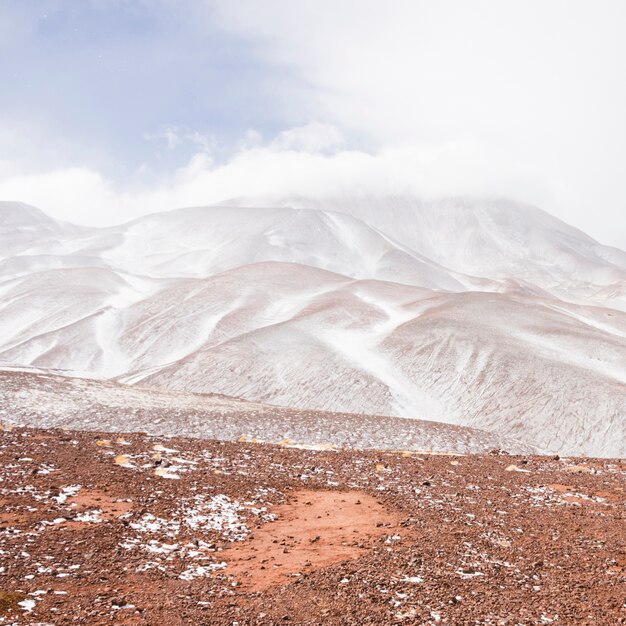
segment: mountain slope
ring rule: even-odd
[[[50,243],[54,245],[55,240],[80,232],[81,228],[74,225],[56,221],[37,208],[20,202],[6,202],[0,202],[0,257],[8,256],[27,252],[32,245],[39,245],[43,243]]]
[[[282,408],[218,395],[202,395],[116,384],[111,382],[69,378],[44,371],[0,370],[0,426],[19,425],[42,428],[71,428],[84,430],[139,431],[168,437],[179,436],[183,432],[189,437],[280,443],[284,446],[326,449],[345,447],[364,449],[409,450],[426,452],[483,453],[496,448],[523,454],[536,453],[541,451],[517,440],[477,429],[425,421],[384,416],[367,416]]]
[[[247,317],[251,311],[263,310],[261,294],[252,307],[241,307],[225,317],[215,336],[185,357],[143,379],[144,384],[198,391],[217,389],[224,393],[278,404],[329,410],[412,416],[484,428],[529,441],[545,449],[566,450],[577,454],[589,449],[618,457],[626,453],[623,413],[626,401],[626,317],[601,310],[584,310],[589,324],[580,321],[580,307],[554,309],[552,301],[519,299],[497,294],[435,294],[367,281],[353,281],[313,297],[308,305],[286,318],[263,323]],[[246,284],[277,295],[289,270],[297,277],[300,268],[248,268]],[[242,269],[238,280],[229,275],[231,284],[243,285]]]
[[[233,200],[230,204],[249,206],[281,206],[294,208],[338,211],[357,218],[386,234],[415,252],[454,271],[493,280],[511,280],[550,291],[559,297],[626,309],[626,301],[623,290],[626,280],[626,252],[602,245],[580,231],[535,207],[503,199],[456,198],[430,202],[404,196],[348,197],[322,199],[302,197],[242,199]]]
[[[305,409],[420,418],[485,430],[541,449],[601,456],[626,456],[626,313],[619,310],[626,291],[624,253],[605,247],[538,210],[518,205],[450,201],[430,207],[411,199],[381,201],[372,199],[332,207],[346,212],[317,209],[208,207],[184,209],[143,217],[120,226],[98,229],[59,224],[27,205],[0,204],[0,215],[7,216],[0,271],[0,363],[44,368],[185,392],[222,393],[255,401]]]

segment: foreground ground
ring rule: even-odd
[[[393,452],[310,451],[267,445],[58,430],[16,429],[0,433],[0,623],[13,624],[266,624],[626,624],[626,462],[501,455],[456,456]]]

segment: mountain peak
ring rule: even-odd
[[[3,229],[9,227],[19,228],[25,226],[32,226],[38,224],[46,224],[50,225],[56,222],[41,210],[31,205],[16,201],[0,201],[0,225]]]

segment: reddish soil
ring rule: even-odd
[[[326,625],[535,625],[545,624],[609,626],[626,623],[626,461],[508,456],[510,455],[452,456],[373,451],[311,451],[256,444],[71,431],[19,429],[0,433],[0,624],[181,626],[210,624],[215,626]]]
[[[70,498],[70,506],[75,506],[78,510],[93,509],[97,508],[102,510],[101,517],[105,519],[110,519],[118,517],[132,509],[132,503],[113,498],[97,490],[90,490],[82,489],[77,495]]]
[[[227,566],[224,571],[240,583],[242,589],[257,591],[288,582],[302,575],[303,571],[313,571],[346,560],[356,559],[371,549],[373,540],[387,535],[399,523],[401,516],[385,507],[373,497],[358,491],[333,492],[305,490],[291,495],[287,503],[272,508],[271,512],[277,516],[277,520],[258,529],[245,542],[235,543],[225,556]]]

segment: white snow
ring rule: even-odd
[[[211,575],[214,571],[222,569],[226,567],[226,562],[222,562],[218,563],[214,563],[207,565],[189,565],[179,576],[180,579],[185,580],[191,580],[204,577]]]
[[[95,510],[83,512],[76,515],[73,519],[74,521],[88,523],[98,523],[102,522],[100,515],[102,514],[102,510],[96,508]]]
[[[72,497],[76,495],[81,488],[81,485],[69,485],[71,486],[62,487],[59,496],[54,496],[51,498],[59,504],[64,504],[68,497]]]
[[[112,228],[88,229],[57,223],[35,208],[17,203],[0,203],[3,231],[0,235],[0,366],[116,379],[153,388],[218,393],[276,405],[426,419],[477,428],[539,448],[569,454],[624,456],[626,449],[626,253],[602,245],[538,209],[508,201],[456,199],[430,203],[407,197],[353,198],[261,198],[233,201],[230,206],[188,208],[149,216]],[[50,421],[65,408],[42,389],[22,402],[50,402]],[[159,475],[174,480],[180,472],[171,469]]]
[[[27,598],[17,603],[25,612],[30,612],[35,608],[36,604],[36,599]]]

